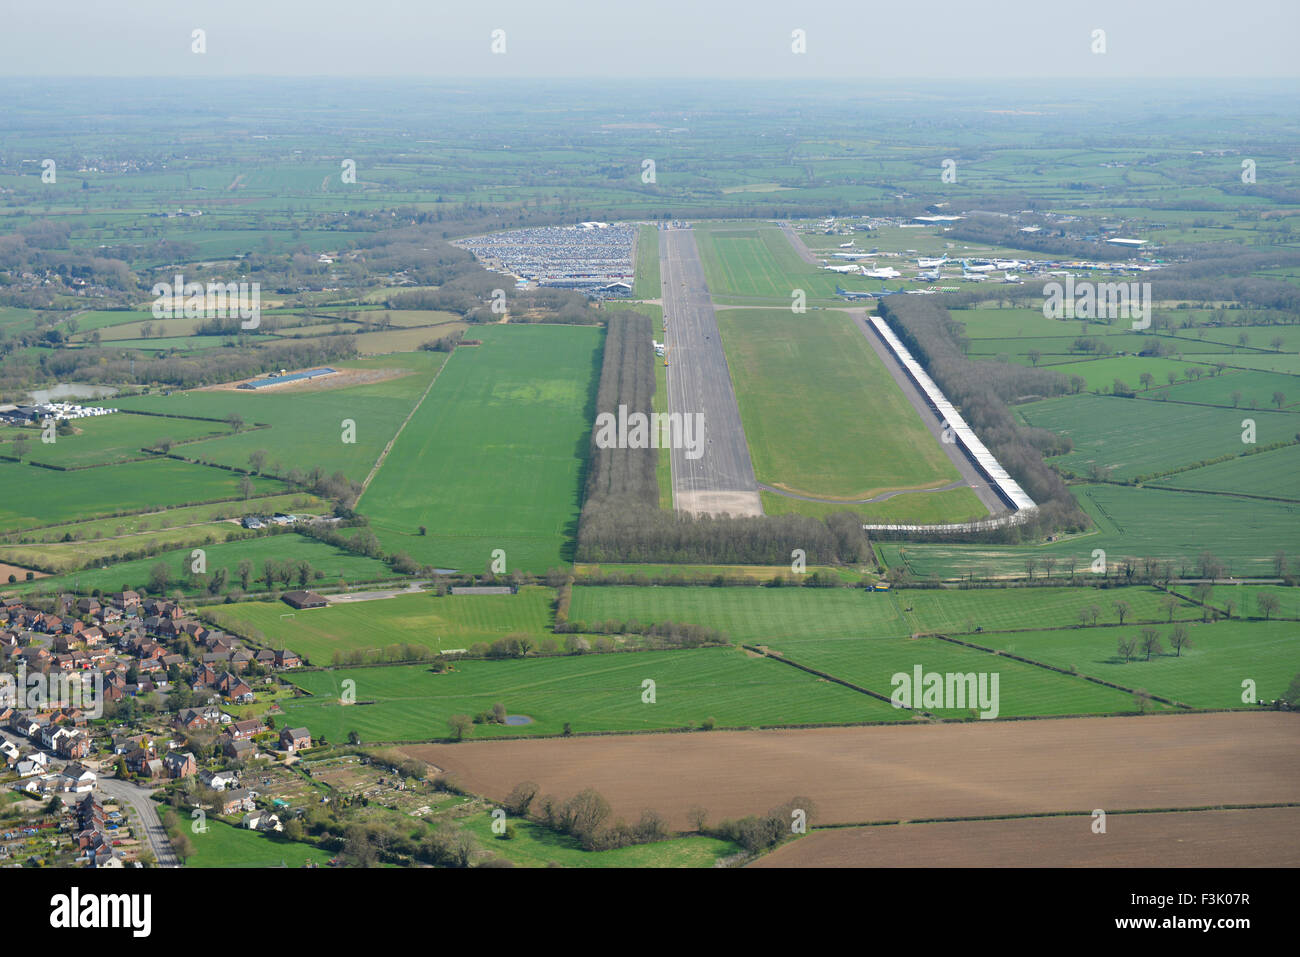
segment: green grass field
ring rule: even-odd
[[[518,726],[476,724],[473,737],[560,733],[567,721],[575,733],[594,731],[644,731],[695,726],[712,716],[719,727],[894,720],[902,715],[887,704],[772,661],[750,656],[738,648],[706,648],[683,651],[654,651],[564,656],[501,661],[461,660],[449,674],[436,675],[425,665],[362,668],[293,673],[292,682],[312,694],[284,704],[288,719],[339,742],[355,729],[365,742],[426,740],[448,737],[448,718],[455,714],[477,715],[500,701],[510,714],[528,715],[534,723]],[[341,681],[354,680],[356,704],[340,705]],[[643,703],[643,681],[655,682],[655,703]]]
[[[513,632],[525,632],[537,637],[549,635],[550,607],[555,591],[541,586],[524,586],[517,595],[451,596],[438,597],[429,592],[378,600],[336,604],[325,608],[300,610],[291,618],[282,617],[287,609],[283,602],[251,602],[215,607],[207,615],[221,627],[239,634],[260,634],[259,640],[277,648],[285,646],[321,666],[333,662],[334,655],[406,643],[436,651],[468,648],[475,643],[493,640]]]
[[[1114,588],[1042,587],[1027,589],[950,589],[934,590],[912,589],[892,592],[891,597],[899,605],[904,619],[914,632],[935,632],[954,635],[972,633],[978,628],[987,631],[1080,625],[1079,611],[1093,607],[1099,608],[1098,624],[1118,624],[1118,614],[1113,605],[1121,600],[1130,607],[1125,616],[1125,623],[1166,621],[1169,615],[1164,605],[1168,595],[1150,585]],[[1184,601],[1173,614],[1176,621],[1200,618],[1200,608]]]
[[[770,582],[774,577],[792,578],[793,574],[789,565],[718,565],[603,563],[575,563],[574,572],[580,582],[585,577],[598,577],[602,575],[630,575],[636,585],[650,585],[650,579],[668,580],[672,586],[704,581],[714,585],[719,576],[724,580],[739,580],[756,583]],[[817,572],[850,584],[860,581],[863,575],[854,568],[839,566],[814,566],[806,568],[808,575]]]
[[[969,545],[881,542],[878,547],[888,565],[906,566],[917,577],[959,578],[966,575],[1026,578],[1025,559],[1038,561],[1038,576],[1043,574],[1042,560],[1050,555],[1063,564],[1074,558],[1078,575],[1085,575],[1096,549],[1104,550],[1110,563],[1150,556],[1174,561],[1176,575],[1195,571],[1197,556],[1207,549],[1230,564],[1230,572],[1238,576],[1272,575],[1272,555],[1280,549],[1292,555],[1300,550],[1300,505],[1195,493],[1110,485],[1075,486],[1074,491],[1080,503],[1095,522],[1095,529],[1082,535],[1067,536],[1054,542],[1028,546]]]
[[[1228,371],[1222,374],[1194,382],[1177,385],[1167,389],[1169,401],[1213,404],[1242,409],[1275,409],[1274,394],[1279,392],[1284,396],[1282,409],[1294,409],[1300,402],[1300,377],[1278,373],[1255,371]]]
[[[890,595],[853,589],[722,587],[696,587],[574,586],[570,608],[570,621],[591,623],[608,621],[685,622],[716,628],[727,633],[733,642],[766,643],[791,635],[826,638],[853,638],[865,636],[901,636],[911,634],[911,629]]]
[[[887,696],[893,693],[892,676],[900,672],[912,675],[917,664],[926,672],[999,674],[998,717],[1129,712],[1136,709],[1130,695],[1077,678],[961,646],[935,638],[880,638],[812,639],[793,637],[772,643],[775,651],[794,661]],[[926,708],[941,717],[965,717],[974,706],[970,704],[965,708]]]
[[[718,322],[758,480],[775,487],[817,497],[858,499],[901,488],[939,486],[958,479],[957,472],[852,320],[840,311],[814,311],[803,314],[773,310],[719,310]],[[789,508],[799,509],[798,500],[791,500]]]
[[[1270,616],[1274,620],[1285,619],[1300,620],[1300,588],[1273,585],[1217,584],[1212,589],[1208,604],[1225,612],[1230,601],[1233,605],[1232,614],[1240,618],[1263,617],[1263,612],[1256,603],[1259,594],[1268,593],[1279,600],[1278,610]],[[1194,585],[1173,585],[1170,590],[1182,597],[1192,597]]]
[[[339,470],[356,482],[364,481],[381,452],[447,358],[445,353],[422,352],[336,364],[335,369],[390,370],[400,374],[377,382],[349,387],[330,387],[328,378],[316,386],[294,388],[290,391],[191,391],[114,400],[118,407],[224,419],[233,413],[241,416],[246,424],[263,423],[272,427],[186,445],[176,451],[188,458],[248,469],[250,453],[265,451],[265,471],[283,475],[296,468],[305,473],[318,466],[328,476]],[[354,442],[344,442],[344,420],[355,422]]]
[[[290,533],[204,546],[207,574],[211,577],[220,567],[229,570],[228,589],[238,586],[237,570],[243,559],[252,562],[255,580],[262,575],[263,563],[268,559],[276,562],[305,560],[324,574],[323,584],[334,585],[340,580],[355,582],[385,580],[397,577],[383,562],[346,552],[324,543]],[[188,580],[192,560],[190,547],[166,551],[152,557],[125,562],[103,568],[88,568],[15,586],[18,590],[43,589],[74,589],[80,593],[87,593],[96,588],[108,591],[127,589],[144,590],[150,581],[153,567],[160,563],[167,566],[171,574],[167,595],[178,589],[188,594],[199,594]],[[253,581],[252,590],[265,589],[265,581]],[[276,588],[299,587],[296,578],[289,587],[278,583]]]
[[[57,471],[26,464],[0,463],[0,486],[5,490],[0,499],[0,531],[55,524],[124,511],[141,511],[162,506],[240,498],[239,474],[164,458],[76,471]],[[254,495],[284,490],[281,482],[254,478]]]
[[[633,297],[639,299],[658,299],[662,295],[659,259],[659,230],[653,225],[641,225],[638,230],[636,245],[635,275]]]
[[[39,428],[11,428],[0,430],[0,440],[9,443],[20,433],[28,437],[28,449],[23,460],[72,468],[110,464],[116,462],[149,458],[149,453],[141,451],[167,439],[178,442],[230,432],[229,428],[221,423],[119,413],[76,420],[72,424],[77,434],[63,435],[54,434],[54,442],[44,443]],[[7,453],[11,452],[12,445],[7,444],[0,448]],[[176,450],[183,454],[183,446]]]
[[[1076,338],[1087,336],[1103,336],[1124,334],[1130,331],[1130,324],[1121,322],[1111,323],[1076,320],[1059,320],[1045,317],[1041,308],[1000,308],[981,306],[976,308],[951,310],[951,317],[964,325],[966,335],[972,339],[1015,339],[1060,337],[1065,348]]]
[[[312,514],[327,514],[331,507],[328,502],[308,493],[297,492],[264,496],[221,503],[176,507],[121,516],[55,525],[24,533],[13,533],[11,540],[26,542],[60,542],[67,536],[82,540],[124,535],[147,534],[152,531],[237,518],[249,513],[270,514],[285,512]]]
[[[1069,436],[1075,445],[1071,453],[1049,459],[1050,464],[1080,475],[1087,475],[1094,464],[1112,470],[1112,477],[1122,479],[1164,472],[1226,454],[1238,454],[1250,447],[1242,443],[1244,412],[1236,410],[1090,396],[1066,396],[1021,406],[1019,411],[1027,423]],[[1255,435],[1258,446],[1293,439],[1297,425],[1289,413],[1249,412],[1256,424]]]
[[[204,833],[187,833],[194,853],[184,862],[186,868],[299,868],[308,860],[319,866],[324,866],[335,854],[308,844],[274,838],[265,833],[251,831],[230,825],[221,821],[209,819]]]
[[[1300,471],[1300,445],[1291,445],[1282,448],[1189,470],[1158,480],[1159,484],[1178,488],[1265,496],[1296,501],[1300,500],[1300,483],[1296,480]]]
[[[457,349],[431,393],[400,436],[357,508],[369,516],[387,552],[406,552],[421,562],[478,573],[488,567],[495,549],[505,550],[507,570],[542,571],[567,561],[580,505],[581,476],[594,416],[591,411],[600,356],[601,330],[577,326],[492,326],[481,330],[482,346]],[[426,537],[417,533],[421,524],[429,529]]]
[[[1056,369],[1068,376],[1079,375],[1085,380],[1085,389],[1092,392],[1111,393],[1117,379],[1130,391],[1145,389],[1141,376],[1145,374],[1152,376],[1151,390],[1159,392],[1161,387],[1167,387],[1170,373],[1175,376],[1175,381],[1183,382],[1188,381],[1187,370],[1193,366],[1187,362],[1173,359],[1136,356],[1100,358],[1070,364]],[[1210,367],[1194,366],[1205,375],[1209,375]]]
[[[157,553],[184,547],[203,547],[241,537],[243,533],[238,525],[223,522],[153,531],[138,536],[49,544],[0,546],[0,561],[53,573],[64,573],[91,566],[100,566],[122,555],[134,552]]]
[[[508,841],[492,832],[493,819],[489,810],[458,819],[460,823],[478,838],[480,846],[523,867],[545,867],[553,864],[565,867],[712,867],[717,859],[738,853],[740,848],[730,842],[697,835],[653,843],[593,852],[584,850],[576,839],[556,832],[527,819],[511,818],[516,837]]]
[[[879,282],[832,273],[804,262],[778,227],[743,224],[710,224],[696,227],[694,231],[710,292],[716,301],[758,304],[784,304],[788,309],[794,290],[803,289],[808,302],[829,303],[842,302],[835,292],[837,284],[854,291],[881,287]]]
[[[1293,623],[1222,621],[1187,625],[1192,644],[1177,655],[1167,642],[1171,625],[1156,625],[1165,652],[1147,661],[1142,657],[1126,662],[1117,655],[1117,639],[1139,637],[1140,628],[1088,629],[975,636],[970,639],[976,643],[1063,668],[1075,666],[1084,674],[1135,689],[1139,688],[1198,708],[1243,707],[1243,680],[1254,680],[1257,698],[1270,700],[1285,692],[1292,678],[1300,671],[1300,636]]]
[[[765,490],[759,490],[765,514],[774,515],[795,513],[820,518],[836,512],[851,511],[861,516],[865,522],[903,524],[912,523],[927,524],[973,520],[987,517],[988,511],[969,487],[964,486],[959,488],[904,494],[879,502],[850,505],[810,502],[784,496]]]

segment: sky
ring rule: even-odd
[[[260,76],[728,78],[1295,78],[1300,72],[1295,46],[1300,34],[1300,0],[1094,0],[1084,3],[1061,0],[796,0],[460,0],[61,0],[57,3],[0,0],[0,76]],[[193,30],[204,30],[205,52],[194,52]],[[1104,31],[1105,52],[1094,52],[1097,30]]]

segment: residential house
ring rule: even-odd
[[[301,660],[293,651],[286,649],[280,649],[275,651],[275,664],[277,668],[287,669],[292,668],[298,668],[301,664]]]
[[[231,700],[242,703],[250,703],[255,699],[252,687],[243,680],[227,671],[218,681],[216,686],[219,691]]]
[[[220,813],[228,815],[242,811],[255,811],[255,801],[256,793],[250,790],[237,788],[222,793],[219,802]]]
[[[163,759],[163,763],[170,778],[182,778],[191,776],[197,773],[197,764],[193,754],[188,752],[183,753],[176,751],[171,751]]]
[[[65,790],[76,793],[86,793],[93,791],[96,781],[96,774],[78,762],[72,762],[66,765],[62,773]]]
[[[88,756],[91,749],[91,740],[88,735],[80,731],[68,733],[59,743],[57,752],[61,758],[72,760],[79,760]]]
[[[227,732],[234,740],[249,740],[257,734],[266,730],[264,724],[256,719],[248,719],[240,721],[236,721],[231,724]]]
[[[220,739],[223,753],[227,757],[234,760],[249,760],[256,754],[256,748],[251,741],[236,739],[227,735],[222,735]]]
[[[249,830],[270,831],[282,832],[283,826],[278,815],[262,810],[254,810],[242,816],[241,826]]]
[[[311,747],[311,738],[308,729],[302,727],[298,728],[285,728],[281,730],[279,737],[280,749],[291,753]]]
[[[179,729],[190,731],[205,729],[211,727],[213,722],[205,713],[207,709],[185,708],[180,711],[173,721],[173,726]]]
[[[204,770],[199,772],[200,781],[207,787],[216,791],[223,791],[238,784],[238,776],[232,771],[212,771]]]

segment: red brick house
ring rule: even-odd
[[[311,737],[307,728],[285,728],[280,731],[279,740],[280,748],[288,753],[306,749],[311,747]]]

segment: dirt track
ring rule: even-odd
[[[1184,807],[1300,801],[1300,714],[1236,713],[883,727],[634,735],[409,746],[403,751],[452,772],[472,791],[500,800],[520,781],[535,780],[544,793],[564,797],[593,786],[608,798],[616,814],[631,818],[647,807],[661,811],[675,828],[688,828],[688,809],[706,807],[713,820],[763,812],[798,795],[815,802],[814,825],[1027,813]]]
[[[758,860],[752,867],[1076,867],[1119,866],[1201,867],[1300,866],[1300,807],[1107,816],[1105,835],[1092,833],[1092,816],[968,822],[951,822],[815,831]]]

